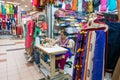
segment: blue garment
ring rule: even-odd
[[[87,34],[86,40],[84,44],[85,45],[84,48],[85,52],[84,50],[82,61],[82,65],[81,76],[81,80],[85,79],[84,78],[84,75],[85,63],[87,50],[88,39],[89,31]]]
[[[10,22],[6,22],[7,30],[10,30],[10,27],[11,23]]]
[[[38,64],[40,63],[40,55],[38,51],[36,50],[38,49],[34,49],[34,55],[35,63]]]
[[[117,0],[108,0],[107,3],[108,11],[112,11],[116,10],[117,6]]]
[[[109,32],[108,37],[108,52],[107,55],[108,53],[107,58],[106,69],[112,69],[110,70],[114,71],[116,64],[120,56],[120,23],[116,22],[107,22],[109,28],[108,32],[109,30],[108,34]]]
[[[94,31],[96,32],[96,37],[95,48],[93,62],[93,67],[92,76],[92,80],[102,80],[103,75],[103,71],[104,65],[103,67],[104,63],[105,51],[106,36],[106,33],[102,30],[98,30]]]
[[[4,14],[5,16],[6,12],[6,9],[4,5],[3,4],[1,5],[2,9],[2,14]]]

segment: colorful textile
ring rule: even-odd
[[[108,11],[113,11],[117,9],[117,0],[108,0],[107,3]]]
[[[10,14],[14,14],[14,12],[13,5],[11,3],[9,6]]]
[[[88,3],[88,12],[93,12],[93,3],[94,2],[90,1]]]
[[[94,10],[98,10],[97,11],[99,10],[100,0],[93,0],[93,4]]]
[[[78,0],[78,11],[82,12],[82,0]]]
[[[33,39],[34,29],[35,25],[34,27],[34,23],[31,19],[28,23],[27,29],[27,33],[25,42],[25,46],[26,48],[30,48],[33,44]]]
[[[77,0],[72,0],[72,10],[77,11],[78,10],[77,5]]]
[[[18,12],[18,6],[16,5],[13,6],[14,12],[14,14],[17,14]]]
[[[106,11],[107,9],[107,0],[101,0],[100,4],[101,2],[100,11]]]
[[[6,10],[4,5],[3,4],[1,5],[2,9],[2,14],[5,15],[6,15]]]
[[[10,14],[9,4],[5,4],[6,12],[6,14]]]
[[[5,31],[6,27],[6,21],[4,19],[2,22],[2,27]]]
[[[82,10],[83,12],[87,12],[88,8],[88,2],[84,0],[82,2]]]
[[[2,14],[2,4],[0,2],[0,14]]]
[[[42,22],[41,26],[43,30],[47,30],[48,29],[48,25],[47,22]]]
[[[102,80],[103,78],[103,74],[104,64],[105,52],[105,48],[106,36],[106,32],[105,34],[104,30],[97,30],[96,33],[96,37],[95,48],[93,62],[93,67],[92,76],[92,80],[97,80],[95,79],[99,80]]]

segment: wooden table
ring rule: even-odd
[[[50,48],[44,47],[40,45],[36,45],[35,47],[36,47],[38,51],[43,52],[43,55],[45,53],[49,55],[50,57],[50,65],[46,64],[40,57],[40,62],[44,67],[50,71],[50,75],[48,76],[52,77],[56,75],[55,68],[55,56],[56,54],[60,54],[68,51],[66,50],[68,49],[63,48],[59,46],[54,46]]]

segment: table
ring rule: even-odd
[[[43,66],[50,71],[50,75],[48,76],[53,77],[57,74],[55,71],[55,56],[56,54],[60,54],[68,51],[68,50],[62,47],[58,46],[54,46],[50,48],[44,47],[40,45],[39,45],[34,46],[38,49],[36,50],[43,52],[43,55],[45,53],[49,55],[50,57],[50,65],[46,64],[40,57],[40,61]]]

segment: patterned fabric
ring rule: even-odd
[[[93,3],[94,2],[90,1],[88,3],[88,12],[93,12]]]
[[[83,12],[87,12],[88,8],[88,2],[87,2],[84,0],[83,1],[82,6],[82,10]]]

